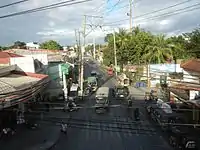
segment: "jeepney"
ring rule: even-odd
[[[95,98],[96,102],[95,107],[95,111],[98,113],[104,112],[106,109],[107,111],[107,109],[109,105],[109,88],[107,87],[101,87],[97,90]]]

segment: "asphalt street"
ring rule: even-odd
[[[113,150],[111,149],[118,150],[172,150],[167,143],[163,138],[160,132],[157,132],[156,128],[149,122],[145,114],[145,110],[141,106],[142,101],[135,99],[133,104],[137,107],[141,107],[140,111],[141,117],[141,121],[139,122],[134,121],[132,117],[132,111],[128,113],[127,108],[123,107],[110,108],[109,112],[102,114],[96,114],[94,109],[89,108],[85,108],[80,109],[76,112],[68,113],[63,113],[58,117],[69,118],[69,126],[67,135],[61,135],[60,139],[54,148],[54,150],[65,150],[63,149],[72,150]],[[91,71],[95,70],[103,74],[103,73],[96,64],[85,64],[84,71],[85,69],[84,76],[85,77],[89,76]],[[95,94],[81,102],[80,101],[81,105],[89,107],[90,106],[94,106],[95,102],[94,98]],[[104,74],[101,83],[102,81],[102,86],[106,86],[112,88],[115,84],[115,80],[111,79],[107,80],[107,78]],[[111,99],[111,105],[117,105],[122,103],[119,100]]]

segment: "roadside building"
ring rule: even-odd
[[[26,43],[26,48],[29,49],[39,49],[40,46],[39,43],[35,42],[28,42],[30,43]]]
[[[191,113],[191,118],[194,123],[199,123],[200,119],[199,109],[200,107],[199,99],[200,85],[200,70],[199,65],[200,67],[200,61],[195,59],[193,59],[182,63],[181,66],[182,69],[183,67],[183,73],[181,78],[171,80],[171,83],[169,87],[168,88],[170,92],[170,100],[176,103],[181,103],[187,105],[188,108],[191,109],[192,115]]]
[[[17,65],[17,70],[19,71],[23,71],[27,72],[44,74],[48,75],[51,80],[50,84],[48,85],[48,89],[46,90],[51,100],[56,99],[56,97],[62,97],[63,93],[63,85],[64,87],[63,80],[63,76],[61,72],[61,65],[66,64],[65,67],[65,71],[67,67],[66,75],[66,79],[68,79],[70,75],[73,75],[72,70],[73,72],[73,64],[66,62],[66,59],[64,62],[64,59],[62,55],[62,51],[50,50],[35,50],[11,49],[13,50],[8,50],[8,52],[12,52],[24,57],[20,58],[12,58],[10,62],[10,64],[15,65]]]
[[[2,117],[0,119],[4,124],[9,125],[9,123],[13,123],[14,121],[12,120],[16,120],[15,124],[21,120],[23,120],[24,114],[31,107],[38,102],[44,101],[48,100],[48,99],[44,93],[44,91],[48,85],[50,80],[49,79],[47,75],[38,74],[34,73],[30,73],[21,71],[16,71],[17,66],[15,65],[11,65],[9,66],[1,66],[0,69],[0,113]],[[13,118],[13,113],[15,114],[14,116]],[[19,120],[16,119],[21,119]]]

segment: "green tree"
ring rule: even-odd
[[[164,63],[170,60],[183,59],[187,58],[191,56],[191,54],[196,57],[200,57],[200,53],[198,53],[200,48],[200,30],[194,30],[193,32],[178,36],[167,38],[163,35],[154,35],[150,32],[148,32],[136,26],[131,33],[123,29],[119,29],[119,32],[115,33],[117,57],[118,64],[122,67],[128,63],[135,64],[158,63]],[[107,46],[103,53],[104,55],[104,61],[107,65],[109,62],[114,63],[114,46],[113,33],[107,34],[104,40],[107,42]],[[185,40],[186,36],[190,40],[188,41]]]
[[[192,31],[193,32],[185,33],[183,35],[186,40],[187,39],[185,43],[185,46],[188,54],[196,58],[200,58],[200,28],[198,28]]]
[[[109,65],[114,64],[114,53],[113,49],[108,48],[110,47],[104,47],[106,48],[102,48],[103,54],[103,63],[107,66],[111,66]]]
[[[180,36],[173,36],[167,39],[168,44],[172,49],[172,53],[174,61],[176,59],[184,59],[190,57],[190,55],[188,55],[185,44],[186,44],[186,41],[182,35],[178,35]]]
[[[172,56],[172,51],[170,47],[168,46],[168,42],[166,40],[164,35],[157,35],[153,38],[152,43],[151,43],[147,46],[145,50],[145,54],[142,56],[147,62],[152,63],[165,63],[167,59],[171,58]]]
[[[133,29],[130,41],[129,42],[129,61],[133,64],[142,64],[146,62],[145,58],[144,60],[143,57],[143,56],[146,52],[147,46],[149,46],[151,44],[154,37],[150,32],[147,32],[137,27]]]
[[[128,44],[130,37],[129,33],[124,29],[119,29],[119,32],[115,32],[115,39],[116,47],[117,59],[118,63],[121,67],[121,69],[124,67],[122,66],[128,63]],[[113,63],[114,57],[114,37],[113,33],[111,34],[107,34],[106,38],[105,36],[105,41],[107,41],[108,45],[106,50],[104,50],[104,59],[106,59],[106,62],[109,62],[108,58],[109,59],[111,60],[109,61]]]
[[[53,40],[48,40],[50,41],[47,41],[43,43],[40,44],[40,48],[43,49],[56,50],[62,50],[63,49],[61,45],[57,42]]]
[[[26,43],[25,42],[17,41],[15,42],[14,43],[11,47],[12,48],[21,49],[25,49],[26,47]]]

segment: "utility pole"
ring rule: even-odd
[[[132,30],[132,8],[133,0],[129,0],[130,6],[130,10],[129,14],[130,20],[130,33]]]
[[[78,52],[79,50],[78,55],[78,61],[79,63],[78,62],[79,66],[79,87],[81,84],[81,33],[82,32],[78,31]]]
[[[114,58],[115,62],[115,74],[117,78],[117,60],[116,51],[116,47],[115,34],[115,30],[113,33],[114,47],[114,56],[115,60]]]
[[[83,84],[84,80],[83,76],[84,72],[83,60],[83,56],[85,51],[86,37],[88,34],[86,36],[86,17],[101,18],[103,17],[101,16],[96,16],[88,15],[84,15],[83,24],[83,45],[82,45],[80,50],[81,52],[80,51],[81,57],[81,63],[80,78],[80,82],[81,96],[83,96]]]
[[[75,28],[75,36],[77,48],[76,52],[79,59],[79,47],[77,34],[77,30]]]
[[[96,53],[95,42],[95,38],[93,38],[93,54],[95,60],[96,58]]]
[[[85,51],[85,45],[86,31],[86,15],[84,15],[83,26],[83,44],[81,48],[81,79],[80,77],[81,81],[80,83],[81,83],[80,87],[81,91],[81,96],[83,96],[83,81],[84,83],[83,79],[84,80],[83,76],[84,72],[83,60],[83,56]]]
[[[94,59],[96,59],[96,55],[95,42],[95,37],[93,35],[93,55]],[[92,24],[94,21],[94,16],[92,16]]]

